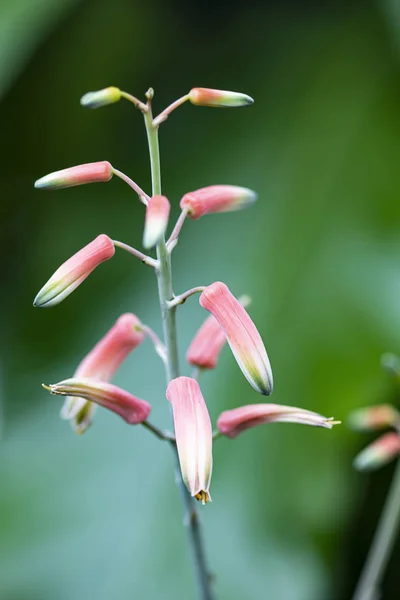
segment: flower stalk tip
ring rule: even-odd
[[[121,91],[119,88],[112,86],[99,90],[85,93],[80,100],[80,105],[86,108],[95,109],[112,104],[118,102],[121,98]]]
[[[59,267],[48,281],[38,293],[33,303],[35,307],[48,307],[56,305],[73,292],[89,275],[97,266],[111,258],[115,252],[115,248],[113,242],[107,235],[101,234],[94,240],[80,250]]]
[[[209,491],[212,471],[212,428],[208,410],[197,381],[188,377],[178,377],[170,382],[167,388],[166,397],[172,404],[176,441],[182,476],[183,480],[191,495],[204,504],[211,500]]]
[[[34,185],[35,188],[40,189],[56,190],[86,184],[100,182],[107,182],[113,177],[113,169],[111,164],[107,161],[99,161],[101,162],[88,163],[53,172],[37,180]]]
[[[273,376],[268,356],[261,337],[249,315],[239,301],[233,295],[225,284],[221,282],[216,282],[206,288],[200,297],[200,305],[213,315],[223,330],[229,345],[241,370],[250,384],[255,390],[264,395],[270,395],[273,390]]]
[[[245,94],[236,92],[206,88],[192,88],[189,94],[189,99],[192,104],[199,106],[222,108],[233,107],[241,107],[250,105],[254,103],[254,99]]]
[[[164,236],[167,229],[170,210],[170,204],[167,198],[161,195],[156,195],[150,198],[146,208],[145,225],[143,237],[143,245],[146,249],[150,249],[157,245]]]
[[[188,217],[192,219],[197,219],[205,214],[212,213],[230,212],[240,210],[246,208],[252,204],[257,200],[257,195],[253,190],[244,187],[229,185],[213,185],[185,194],[180,201],[180,205],[181,209],[186,211]]]

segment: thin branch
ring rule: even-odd
[[[188,100],[189,100],[189,94],[186,94],[186,95],[180,98],[175,101],[161,112],[155,119],[154,117],[153,123],[152,123],[154,127],[159,127],[160,124],[166,120],[171,113],[172,112]]]
[[[173,249],[176,245],[178,241],[178,237],[187,216],[187,209],[183,209],[180,215],[168,240],[166,244],[168,251],[171,253]]]
[[[174,444],[176,443],[174,435],[167,431],[159,429],[148,421],[143,421],[141,424],[147,429],[152,432],[155,436],[164,441],[169,441],[169,442]]]
[[[147,206],[149,200],[149,196],[145,193],[141,187],[124,173],[113,167],[113,173],[122,180],[126,183],[135,191],[138,196],[140,201]]]
[[[185,292],[179,295],[174,297],[172,300],[166,302],[169,309],[173,308],[179,305],[184,303],[189,297],[197,293],[202,293],[206,288],[206,286],[197,286],[199,287],[192,288]]]
[[[146,325],[142,325],[142,329],[152,341],[156,352],[161,358],[165,365],[167,361],[167,351],[165,345],[151,328]]]
[[[118,247],[128,252],[139,259],[142,262],[155,269],[157,269],[158,265],[158,261],[145,254],[125,243],[113,239],[114,246]]]
[[[122,91],[121,92],[121,97],[122,97],[130,102],[143,113],[146,113],[148,109],[147,110],[147,106],[134,96],[126,92]]]

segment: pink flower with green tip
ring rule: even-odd
[[[164,236],[167,229],[170,210],[170,204],[167,198],[161,195],[156,195],[149,199],[146,209],[145,224],[143,238],[143,246],[147,249],[152,248],[158,244]]]
[[[357,455],[354,461],[354,467],[358,470],[375,470],[385,465],[395,458],[399,456],[400,452],[400,437],[398,433],[394,432],[390,432],[385,434],[369,445]]]
[[[145,336],[140,320],[134,314],[128,313],[119,317],[115,324],[87,355],[81,362],[75,372],[74,378],[89,378],[109,382],[129,353],[142,343]],[[84,398],[76,396],[71,396],[66,399],[61,411],[61,417],[66,420],[70,420],[75,431],[80,434],[84,432],[91,425],[96,406],[96,404]]]
[[[113,257],[115,250],[113,242],[107,235],[101,234],[94,240],[80,250],[60,266],[39,292],[36,297],[33,303],[35,307],[48,307],[56,305],[73,292],[90,274],[97,266]]]
[[[224,331],[226,338],[238,364],[244,375],[254,389],[264,395],[270,395],[273,390],[273,376],[269,360],[262,339],[255,326],[245,309],[232,294],[227,286],[221,282],[215,282],[203,291],[199,300],[202,307],[209,311],[215,318]]]
[[[39,179],[35,182],[34,187],[38,189],[45,189],[54,190],[92,183],[101,182],[107,182],[113,177],[113,169],[111,164],[107,161],[88,163],[53,172]]]
[[[172,403],[176,441],[183,481],[187,487],[191,495],[204,504],[211,500],[209,491],[212,471],[212,428],[208,410],[197,381],[188,377],[178,377],[169,383],[166,393],[166,397]]]
[[[189,94],[189,101],[193,104],[198,106],[215,107],[220,108],[241,107],[250,105],[254,103],[254,99],[245,94],[231,91],[196,87],[198,88],[192,88]]]
[[[333,418],[327,418],[317,413],[307,410],[295,407],[272,404],[253,404],[222,412],[217,421],[217,427],[221,434],[230,438],[234,438],[241,432],[259,425],[276,422],[296,423],[306,425],[331,429],[335,425],[340,423],[340,421],[334,421]]]
[[[356,430],[366,430],[364,431],[375,430],[390,427],[395,427],[400,424],[400,414],[393,405],[386,404],[377,405],[359,409],[352,412],[348,420],[348,423],[350,427]]]
[[[192,219],[197,219],[208,213],[216,213],[236,211],[246,208],[252,204],[257,200],[257,194],[253,191],[244,187],[229,185],[213,185],[196,190],[188,193],[183,196],[180,203],[180,207],[187,212],[188,217]]]

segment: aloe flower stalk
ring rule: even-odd
[[[327,418],[317,413],[296,407],[273,404],[253,404],[222,412],[217,421],[217,427],[221,434],[230,438],[234,438],[243,431],[265,423],[281,422],[302,424],[306,425],[331,429],[335,425],[341,423],[330,418]]]
[[[270,363],[262,339],[255,326],[245,309],[232,294],[227,286],[221,282],[215,282],[204,290],[200,297],[200,305],[211,313],[216,319],[224,331],[229,345],[242,372],[253,388],[263,395],[270,395],[273,390],[273,378]]]
[[[236,211],[246,208],[252,204],[257,200],[257,194],[252,190],[244,187],[229,185],[213,185],[207,187],[201,188],[195,191],[187,193],[182,197],[180,204],[181,209],[186,211],[188,217],[192,219],[197,219],[208,213],[218,213]]]
[[[170,210],[170,204],[168,200],[165,196],[157,195],[150,198],[146,208],[145,225],[143,237],[143,245],[147,250],[157,245],[164,236],[167,229]]]
[[[193,105],[220,108],[232,107],[241,107],[250,105],[254,103],[254,99],[245,94],[231,91],[196,87],[198,88],[192,88],[189,94],[189,100]]]
[[[106,234],[101,234],[94,240],[80,250],[59,267],[48,281],[42,288],[37,295],[33,303],[35,307],[49,307],[58,304],[74,291],[90,274],[97,266],[113,257],[116,250],[112,241]]]
[[[107,161],[88,163],[53,172],[37,180],[34,185],[36,189],[45,189],[54,190],[92,183],[101,182],[108,182],[113,176],[113,169],[111,164]]]
[[[392,432],[388,432],[366,447],[358,454],[354,460],[354,467],[358,470],[375,470],[387,464],[400,454],[400,437],[398,433]]]
[[[119,415],[129,424],[139,424],[146,420],[151,410],[150,404],[144,400],[140,399],[128,392],[112,384],[94,379],[93,378],[72,378],[64,380],[58,383],[45,386],[52,394],[67,396],[76,396],[97,404],[106,408]]]
[[[142,342],[145,336],[140,320],[134,314],[128,313],[119,317],[115,324],[84,358],[75,371],[74,378],[89,378],[109,382],[128,355],[132,351]],[[82,397],[71,396],[66,399],[61,411],[61,417],[66,420],[70,420],[76,433],[81,434],[86,431],[92,422],[96,404]]]
[[[166,393],[167,399],[172,403],[176,441],[178,451],[182,477],[191,495],[204,504],[211,500],[209,492],[212,470],[212,428],[208,410],[197,381],[188,377],[178,377],[169,383]]]

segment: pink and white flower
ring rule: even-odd
[[[193,104],[198,106],[217,107],[241,107],[250,105],[254,103],[254,100],[246,94],[230,91],[206,88],[201,88],[192,88],[189,94],[189,101]]]
[[[53,172],[39,179],[35,182],[34,187],[38,189],[46,189],[53,190],[91,183],[102,182],[107,182],[113,177],[113,169],[111,164],[107,161],[99,161],[101,162],[88,163]]]
[[[164,236],[168,225],[170,209],[170,204],[167,198],[161,195],[156,195],[149,199],[146,209],[145,224],[143,238],[143,246],[147,249],[152,248],[158,244]]]
[[[400,455],[400,435],[396,432],[390,432],[385,434],[369,445],[357,455],[354,461],[354,467],[358,470],[375,470],[385,465]]]
[[[192,219],[197,219],[208,213],[214,213],[229,212],[243,209],[254,203],[257,198],[257,194],[253,191],[244,187],[229,185],[213,185],[187,193],[181,198],[180,207],[187,212],[187,216]]]

